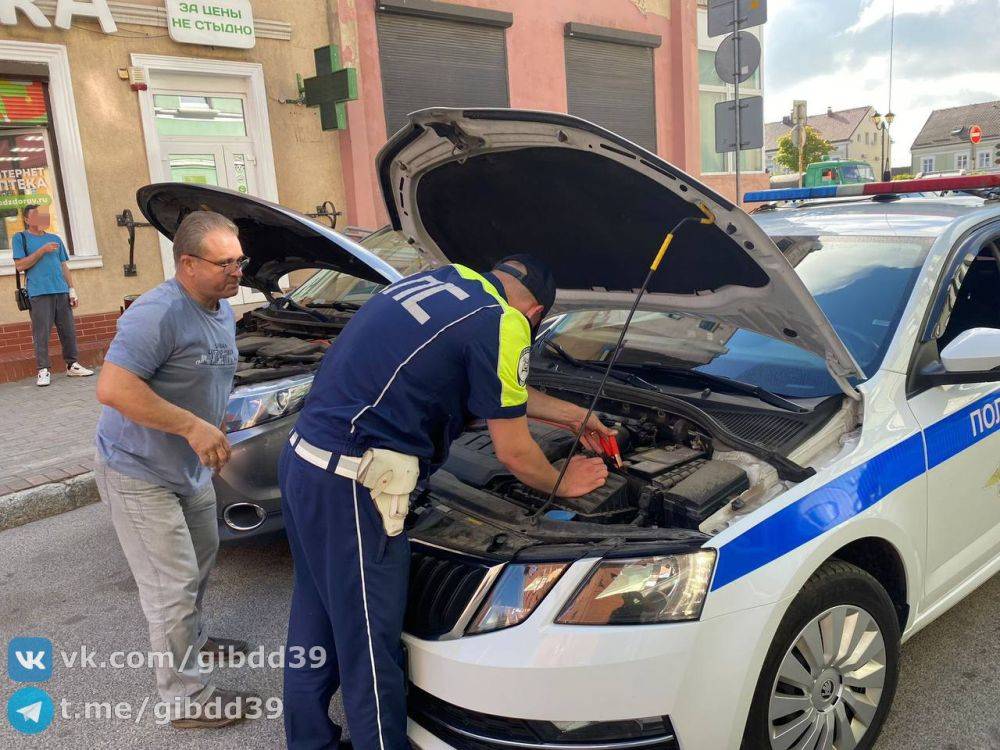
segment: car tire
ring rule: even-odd
[[[896,610],[888,594],[875,578],[857,567],[839,559],[825,562],[803,587],[784,615],[767,655],[753,697],[742,745],[743,750],[801,749],[865,750],[873,746],[892,704],[898,678],[900,643],[900,628]],[[829,644],[838,644],[835,652]]]

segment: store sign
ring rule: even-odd
[[[248,49],[255,46],[255,35],[250,0],[201,0],[197,2],[186,0],[166,0],[167,20],[171,39],[180,43]]]
[[[117,32],[117,27],[106,0],[56,0],[55,27],[70,30],[74,17],[90,18],[98,20],[103,31],[108,34]],[[18,24],[19,14],[23,14],[34,26],[41,28],[51,28],[53,24],[49,20],[35,4],[33,0],[0,0],[0,24],[13,26]]]

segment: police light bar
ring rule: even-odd
[[[867,196],[996,188],[1000,188],[1000,174],[984,174],[949,177],[941,177],[885,182],[878,182],[834,185],[806,188],[789,188],[747,192],[744,196],[744,202],[749,203],[808,200],[813,199]]]

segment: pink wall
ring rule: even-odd
[[[696,0],[499,0],[459,0],[461,5],[512,12],[515,22],[506,31],[510,103],[513,108],[567,111],[567,92],[564,50],[565,24],[570,21],[662,36],[662,45],[654,51],[658,153],[685,171],[699,173],[699,135],[696,24]],[[349,127],[340,140],[345,170],[348,223],[369,228],[381,227],[387,220],[374,172],[374,156],[387,138],[375,17],[375,3],[370,0],[339,0],[339,40],[345,65],[354,65],[358,70],[360,100],[347,104]],[[722,177],[711,180],[711,187],[733,198],[732,179]]]

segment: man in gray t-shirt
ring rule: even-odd
[[[113,524],[138,587],[140,602],[148,622],[152,651],[170,656],[155,668],[160,699],[169,703],[174,727],[218,727],[242,718],[259,703],[258,697],[215,688],[202,664],[221,661],[224,654],[248,650],[245,642],[207,636],[200,607],[219,544],[212,471],[220,469],[231,457],[228,441],[221,428],[237,362],[234,313],[225,299],[236,294],[245,263],[236,225],[217,213],[193,212],[181,222],[173,242],[176,276],[142,295],[122,316],[97,383],[97,398],[104,406],[96,433],[95,475],[102,500],[108,505]]]

